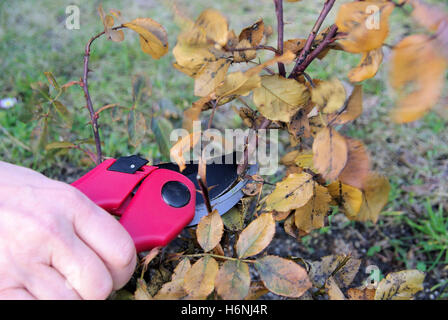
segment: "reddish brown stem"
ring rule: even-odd
[[[277,18],[277,51],[278,54],[281,55],[283,54],[283,43],[284,31],[283,10],[283,0],[274,0],[275,9]],[[279,62],[278,64],[279,74],[284,77],[286,76],[286,71],[285,66],[284,64]]]
[[[90,55],[90,48],[93,42],[98,38],[105,34],[105,30],[90,39],[86,45],[85,49],[84,60],[84,69],[82,81],[82,85],[81,85],[83,89],[88,111],[89,111],[94,137],[96,148],[96,164],[100,164],[102,161],[102,156],[101,141],[98,128],[98,117],[94,110],[89,91],[88,86],[89,61]],[[123,28],[123,25],[112,28],[112,30],[115,30]]]
[[[291,73],[289,78],[293,78],[297,76],[298,73],[297,70],[305,60],[311,50],[311,48],[321,26],[323,22],[332,8],[336,0],[326,0],[323,8],[318,18],[315,23],[311,32],[308,37],[304,47],[301,52]]]
[[[290,78],[294,78],[298,75],[304,72],[305,70],[314,59],[330,44],[334,41],[334,36],[336,35],[337,31],[337,27],[336,25],[332,25],[329,31],[322,42],[308,55],[306,57],[304,61],[296,68],[291,73],[289,77]]]
[[[243,163],[239,165],[238,166],[237,170],[237,174],[240,175],[244,174],[247,168],[249,160],[249,149],[247,145],[249,140],[249,136],[248,136],[245,141],[246,145],[243,156],[244,156]],[[263,121],[260,125],[256,130],[265,129],[273,122],[265,117]]]

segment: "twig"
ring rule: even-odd
[[[197,179],[198,183],[201,190],[202,195],[207,209],[207,212],[210,213],[212,212],[212,207],[210,201],[210,199],[207,186],[206,186],[202,180],[202,179],[198,174]]]
[[[218,103],[217,100],[214,100],[211,102],[213,106],[212,111],[210,115],[209,121],[208,124],[208,129],[210,129],[213,121],[214,115],[216,110],[217,104]]]
[[[249,157],[249,147],[248,149],[249,136],[248,136],[245,141],[245,144],[246,146],[244,150],[244,156],[243,163],[238,165],[237,172],[238,175],[242,175],[246,170],[248,165]],[[272,121],[266,118],[264,118],[263,121],[257,129],[256,127],[256,130],[265,129],[272,123]],[[256,138],[257,143],[258,142],[258,138]]]
[[[337,27],[336,25],[332,25],[329,31],[323,40],[310,54],[306,56],[305,60],[300,64],[296,65],[288,78],[294,78],[298,75],[304,72],[305,70],[314,59],[330,44],[334,41],[334,36],[336,35],[337,31]]]
[[[258,262],[255,260],[251,260],[234,258],[225,256],[207,253],[202,253],[204,254],[194,254],[182,255],[182,257],[201,257],[208,256],[213,257],[219,259],[227,260],[238,261],[249,263],[254,263]]]
[[[291,73],[289,78],[294,78],[299,72],[297,71],[308,55],[319,30],[323,22],[332,8],[336,0],[326,0],[323,8],[318,18],[315,23],[311,32],[308,37],[304,47],[301,52]]]
[[[226,50],[229,51],[233,52],[240,51],[259,50],[266,50],[271,51],[277,54],[279,53],[277,49],[271,46],[263,45],[257,45],[259,46],[244,48],[233,48]]]
[[[82,81],[81,85],[83,89],[87,105],[87,108],[90,114],[91,121],[95,142],[97,155],[96,164],[102,163],[102,157],[101,142],[99,133],[98,128],[98,116],[95,112],[91,99],[88,87],[88,76],[89,68],[90,48],[93,42],[98,38],[105,34],[105,30],[90,39],[86,45],[85,49],[84,60],[84,69]],[[121,24],[120,26],[112,28],[112,30],[115,30],[123,28]]]
[[[277,53],[280,55],[284,54],[283,53],[283,43],[284,31],[283,10],[283,0],[274,0],[275,9],[277,18]],[[286,71],[285,66],[284,64],[279,62],[278,64],[279,74],[283,77],[287,76],[286,75]]]

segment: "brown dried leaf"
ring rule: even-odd
[[[360,266],[361,260],[352,258],[350,256],[342,255],[332,255],[323,257],[320,261],[316,261],[312,263],[310,272],[309,273],[310,278],[315,286],[320,286],[324,285],[329,278],[332,277],[338,287],[343,288],[347,287],[354,279],[358,271]]]
[[[413,298],[415,294],[423,289],[423,281],[425,277],[424,273],[418,270],[403,270],[405,271],[396,272],[388,274],[385,278],[380,281],[376,290],[374,300],[409,300]]]
[[[364,288],[362,289],[355,288],[351,288],[347,290],[347,295],[349,296],[349,300],[373,300],[375,295],[375,289]]]
[[[343,293],[337,284],[333,277],[330,276],[326,282],[325,285],[325,287],[327,291],[328,296],[330,300],[346,300],[346,299]]]
[[[248,41],[249,46],[247,47],[254,47],[260,44],[261,40],[263,39],[264,31],[264,23],[262,19],[261,19],[257,21],[257,22],[250,26],[242,30],[239,36],[239,41],[240,43],[244,40]]]
[[[190,261],[185,257],[175,268],[170,282],[165,283],[159,291],[154,297],[154,299],[159,300],[173,300],[180,299],[186,296],[187,292],[184,289],[184,278],[186,274],[191,267]]]
[[[199,244],[203,249],[206,252],[210,251],[218,245],[221,239],[224,229],[223,221],[217,210],[213,210],[212,212],[205,216],[201,218],[199,222],[196,230],[197,240]]]
[[[303,173],[291,174],[281,182],[277,183],[275,189],[266,199],[266,209],[268,210],[287,211],[301,207],[307,203],[313,194],[313,185],[314,183],[313,178],[309,173],[301,172]]]
[[[353,186],[359,189],[363,189],[365,181],[367,178],[370,170],[370,166],[369,157],[364,145],[361,141],[354,139],[350,138],[346,138],[348,150],[348,156],[347,163],[345,167],[340,174],[338,179],[343,183],[348,185]]]
[[[344,124],[348,122],[352,121],[357,118],[362,114],[363,106],[363,98],[362,85],[355,85],[355,86],[347,102],[347,104],[343,112],[330,115],[328,120],[331,125]]]
[[[284,42],[284,50],[289,50],[295,54],[297,55],[304,47],[306,42],[306,39],[290,39]]]
[[[235,260],[227,260],[221,267],[218,273],[215,281],[215,285],[217,293],[225,300],[241,300],[245,298],[249,293],[250,283],[250,276],[249,269],[248,265],[244,262],[239,261]]]
[[[357,67],[349,71],[348,77],[351,82],[358,82],[366,80],[371,78],[375,76],[383,60],[383,51],[381,47],[374,50],[363,53],[361,61]]]
[[[302,296],[312,285],[304,268],[303,268],[292,261],[276,256],[266,256],[256,261],[255,266],[265,286],[272,292],[279,295],[296,298]]]
[[[379,215],[384,207],[387,203],[390,190],[390,185],[388,179],[385,177],[371,171],[364,184],[363,195],[363,201],[360,209],[356,217],[351,220],[361,221],[365,221],[369,220],[375,223],[378,219]],[[352,218],[348,217],[350,219]]]
[[[146,282],[142,279],[138,279],[137,282],[137,286],[136,290],[134,294],[134,299],[137,300],[153,300],[153,299],[148,290],[148,288]]]
[[[256,219],[251,222],[240,234],[236,246],[237,254],[240,259],[255,255],[259,253],[267,247],[271,241],[274,235],[275,231],[275,222],[271,213],[267,213],[261,215]]]
[[[348,148],[346,139],[331,127],[326,127],[317,134],[313,143],[313,156],[314,166],[325,179],[332,181],[336,179],[342,171],[347,163],[348,153]]]
[[[395,121],[401,123],[411,122],[419,118],[437,103],[443,90],[445,73],[447,66],[447,61],[438,51],[435,46],[433,40],[428,36],[419,34],[406,37],[395,46],[391,58],[390,81],[392,86],[400,95],[397,107],[392,112],[392,116]]]

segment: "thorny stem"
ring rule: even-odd
[[[283,54],[283,45],[284,39],[283,41],[284,31],[283,10],[283,0],[274,0],[275,9],[277,18],[277,51],[278,54],[281,55]],[[286,71],[285,66],[284,64],[279,62],[278,64],[279,74],[283,77],[287,76],[286,75]]]
[[[336,34],[338,29],[336,25],[332,25],[329,31],[321,43],[308,55],[306,57],[303,62],[295,66],[289,77],[290,78],[294,78],[298,75],[304,72],[305,70],[314,59],[330,44],[334,41],[334,37]]]
[[[200,178],[199,174],[197,177],[198,184],[201,190],[202,195],[204,199],[204,202],[206,206],[208,214],[212,212],[212,208],[209,195],[207,186],[204,183],[201,176]]]
[[[249,263],[256,263],[256,260],[251,260],[234,258],[225,256],[207,253],[202,253],[204,254],[194,254],[184,255],[181,257],[201,257],[208,256],[213,257],[219,259],[227,260],[238,261]]]
[[[319,30],[323,22],[332,8],[336,0],[326,0],[323,8],[318,18],[315,23],[311,32],[308,37],[304,47],[301,52],[291,73],[289,78],[293,78],[300,73],[298,70],[310,52],[311,48]]]
[[[91,38],[86,45],[85,49],[84,60],[84,69],[81,86],[82,86],[87,105],[87,108],[89,112],[95,141],[96,149],[96,164],[100,164],[102,161],[102,157],[101,142],[99,133],[98,128],[98,116],[95,112],[91,99],[88,87],[88,78],[89,68],[90,48],[93,42],[98,38],[105,34],[105,31],[103,31]],[[123,26],[121,25],[111,29],[115,30],[123,28]]]
[[[249,157],[249,147],[248,149],[249,135],[246,139],[245,144],[246,146],[244,152],[244,159],[242,164],[238,165],[237,171],[238,175],[242,175],[246,170],[248,165]],[[263,121],[261,124],[256,130],[265,129],[270,125],[272,121],[266,118],[265,117]],[[257,141],[258,141],[257,137],[256,140]]]
[[[280,52],[275,48],[271,46],[263,45],[257,45],[259,46],[244,48],[233,48],[226,50],[229,51],[233,51],[231,52],[240,51],[258,50],[266,50],[271,51],[277,54]]]

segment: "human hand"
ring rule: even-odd
[[[124,286],[132,275],[136,264],[136,256],[135,247],[130,236],[115,218],[89,200],[84,194],[67,184],[52,180],[34,171],[0,161],[0,299],[106,299],[111,292]]]

